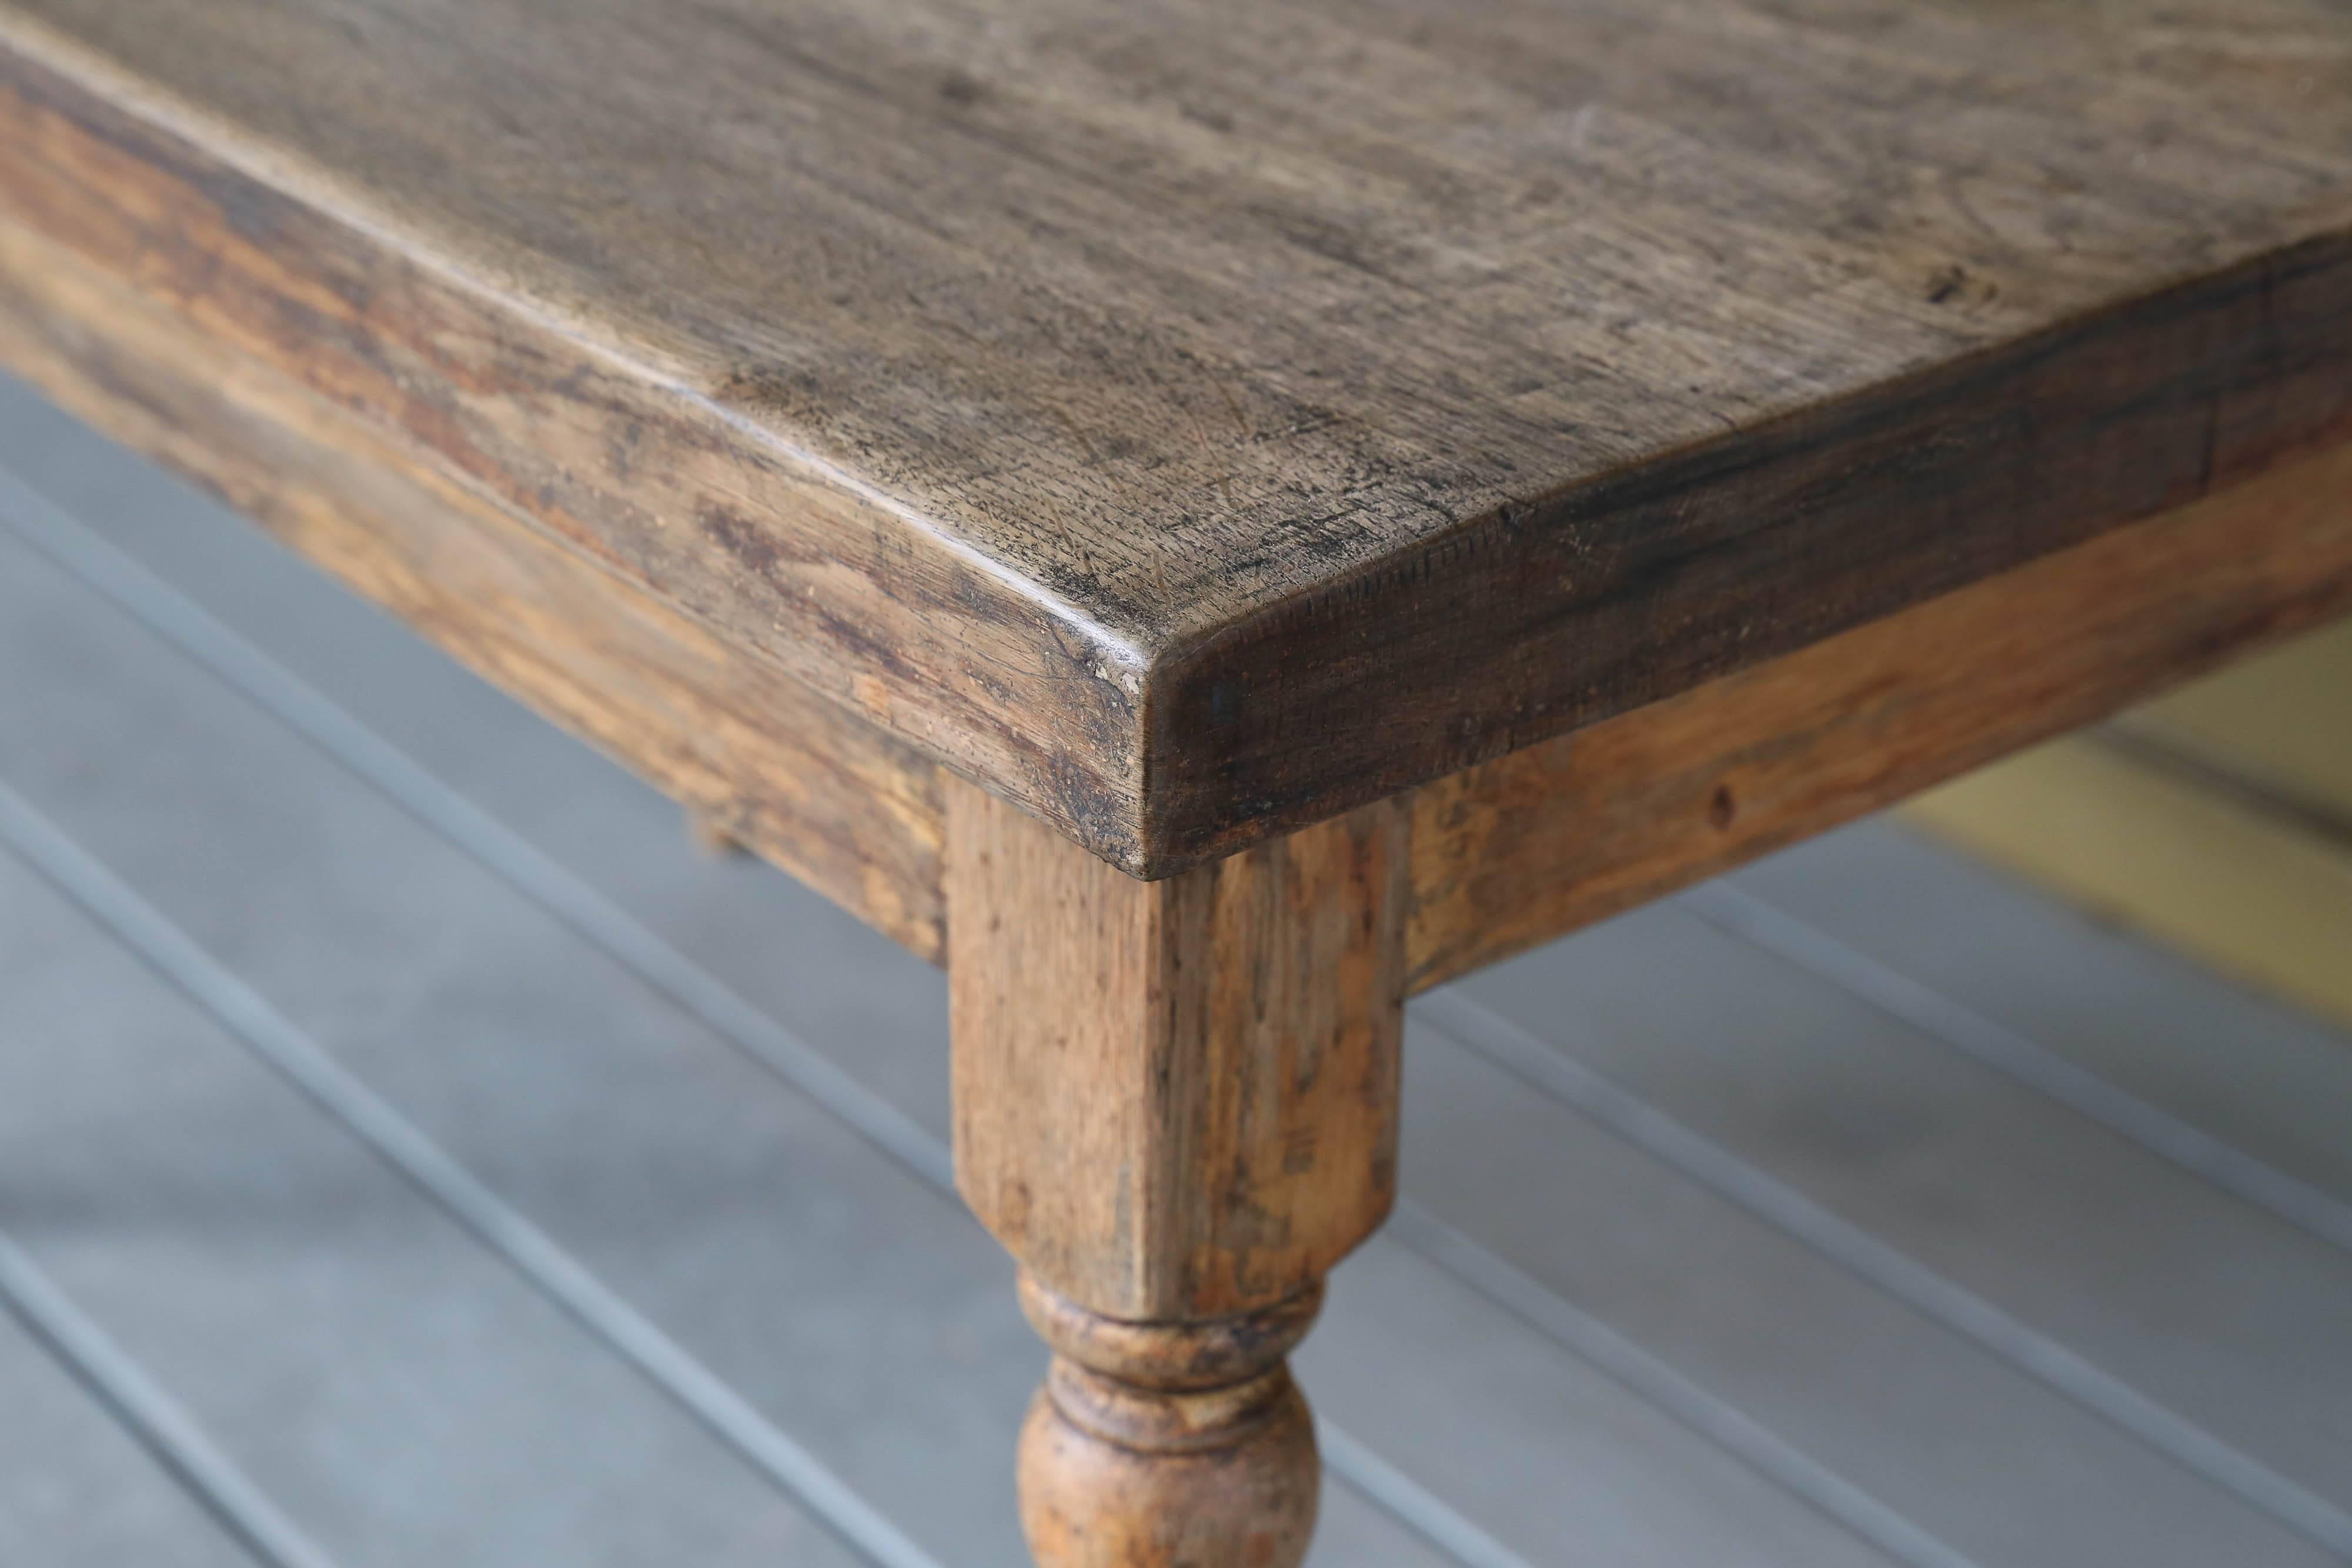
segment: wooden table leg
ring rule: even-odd
[[[1314,1320],[1327,1271],[1385,1218],[1394,1194],[1407,822],[1400,804],[1380,805],[1160,883],[1136,882],[1034,819],[974,789],[959,789],[950,809],[948,881],[959,1186],[980,1217],[1022,1263],[1024,1304],[1055,1356],[1023,1437],[1019,1468],[1024,1523],[1042,1568],[1295,1568],[1313,1529],[1319,1476],[1310,1420],[1285,1360]]]

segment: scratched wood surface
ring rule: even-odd
[[[2326,0],[1969,6],[1859,0],[1178,3],[515,0],[12,0],[0,10],[0,213],[176,311],[218,350],[275,366],[619,577],[1060,825],[1129,870],[1155,874],[1681,689],[2175,503],[2346,430],[2352,389],[2352,20]]]

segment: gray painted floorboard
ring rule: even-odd
[[[1006,1262],[953,1203],[523,894],[0,528],[0,784],[20,792],[212,956],[945,1564],[1017,1564],[1005,1456],[1043,1356],[1012,1307]],[[1439,1008],[1417,1009],[1409,1039],[1408,1222],[1345,1267],[1301,1365],[1325,1419],[1370,1454],[1331,1493],[1318,1568],[1486,1564],[2284,1568],[2351,1560],[1570,1108],[1462,1043]],[[14,861],[0,853],[0,1219],[306,1528],[352,1563],[852,1562],[772,1486]],[[1672,904],[1475,977],[1459,994],[1967,1291],[2325,1503],[2352,1502],[2352,1259]],[[695,856],[667,803],[478,683],[213,507],[1,384],[0,463],[193,599],[726,988],[937,1141],[945,1130],[944,988],[939,976],[766,868]],[[1737,883],[2329,1192],[2351,1191],[2352,1046],[2334,1035],[1874,824],[1751,870]],[[0,1338],[0,1545],[52,1535],[58,1498],[110,1500],[75,1536],[0,1563],[94,1563],[97,1542],[186,1533],[188,1563],[239,1560],[211,1523],[31,1343]],[[28,1444],[23,1424],[54,1407],[82,1437]]]
[[[1406,1163],[1414,1194],[1498,1253],[1979,1563],[2025,1565],[2297,1563],[2334,1561],[2096,1417],[1636,1150],[1579,1121],[1486,1061],[1423,1029],[1409,1041]]]
[[[675,1549],[698,1562],[767,1565],[783,1554],[831,1568],[851,1563],[806,1520],[236,1047],[13,861],[0,861],[0,942],[11,955],[7,1051],[0,1054],[0,1172],[9,1231],[62,1291],[152,1373],[339,1563],[635,1564]]]
[[[1753,867],[1734,880],[1745,891],[2024,1034],[2067,1059],[2312,1185],[2352,1204],[2352,1137],[2346,1136],[2346,1108],[2352,1105],[2352,1052],[2340,1030],[2197,969],[2081,913],[1884,824],[1868,824]],[[1932,883],[1932,899],[1909,891]]]
[[[0,1563],[43,1565],[47,1568],[117,1568],[132,1563],[157,1568],[255,1568],[251,1561],[58,1364],[10,1317],[0,1315]]]
[[[1602,927],[1580,941],[1475,977],[1467,988],[1651,1103],[2297,1480],[2343,1504],[2352,1490],[2352,1257],[2263,1213],[2047,1100],[1669,904]]]

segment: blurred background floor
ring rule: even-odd
[[[795,1566],[1018,1568],[1008,1454],[1044,1354],[1017,1315],[1007,1262],[947,1192],[943,979],[772,870],[694,852],[675,809],[175,483],[0,385],[0,1565]],[[1883,821],[1864,824],[1424,998],[1411,1015],[1403,1210],[1335,1280],[1327,1320],[1300,1358],[1333,1471],[1317,1564],[1561,1568],[2290,1568],[2352,1561],[2352,1040]]]
[[[2352,1028],[2352,620],[2300,637],[2076,735],[2032,749],[1932,792],[1908,808],[1906,818],[2212,966]]]

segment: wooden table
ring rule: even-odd
[[[214,486],[291,544],[921,955],[950,966],[960,1186],[1023,1267],[1024,1301],[1056,1356],[1022,1446],[1024,1508],[1038,1559],[1057,1568],[1296,1563],[1316,1509],[1314,1440],[1283,1360],[1313,1320],[1323,1279],[1392,1202],[1401,1009],[1408,994],[1868,810],[2352,603],[2352,14],[2337,0],[2053,5],[1744,0],[0,0],[0,355],[71,408]]]

